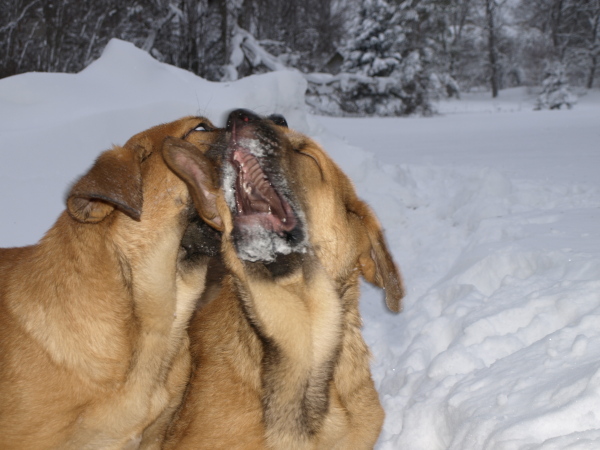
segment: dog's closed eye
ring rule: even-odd
[[[321,175],[322,180],[324,180],[325,179],[322,168],[317,157],[305,150],[305,146],[294,147],[294,151],[297,153],[310,158],[314,161],[318,168]]]

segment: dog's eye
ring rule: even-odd
[[[215,130],[216,129],[212,126],[204,122],[200,122],[196,127],[192,129],[187,129],[190,130],[186,132],[182,137],[184,140],[188,138],[191,133],[196,132],[211,132]]]
[[[208,132],[213,130],[213,128],[209,126],[205,123],[201,123],[192,131]]]
[[[269,119],[277,125],[280,126],[288,128],[288,125],[286,120],[285,117],[279,114],[273,114],[267,117]]]

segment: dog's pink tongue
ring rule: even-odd
[[[233,187],[236,210],[234,219],[237,225],[251,227],[259,226],[266,230],[273,231],[281,235],[294,229],[298,225],[296,216],[291,206],[286,200],[275,188],[261,167],[261,162],[276,144],[268,139],[259,139],[257,125],[264,120],[250,111],[240,109],[231,112],[228,118],[226,128],[230,135],[228,146],[230,151],[230,161],[236,170],[236,176]]]
[[[281,199],[271,185],[268,179],[262,170],[256,157],[247,152],[241,151],[235,151],[233,155],[233,160],[237,163],[239,171],[236,183],[236,195],[239,213],[244,214],[264,213],[271,214],[284,223],[286,222],[286,214]]]

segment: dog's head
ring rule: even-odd
[[[214,198],[219,188],[211,162],[202,155],[217,142],[223,132],[204,117],[186,117],[179,120],[151,128],[130,138],[124,146],[117,146],[101,154],[91,169],[74,184],[67,196],[67,209],[71,217],[79,222],[89,224],[105,223],[109,225],[118,222],[124,246],[140,253],[157,245],[165,235],[166,230],[170,233],[169,242],[178,239],[180,243],[179,259],[193,259],[200,255],[215,255],[218,251],[221,237],[217,231],[222,225],[216,213]]]
[[[259,264],[269,270],[272,276],[286,275],[309,254],[314,254],[332,279],[343,284],[357,269],[367,281],[385,289],[387,306],[393,311],[400,311],[404,290],[400,275],[387,247],[381,227],[371,209],[358,198],[351,182],[320,146],[311,139],[288,128],[284,118],[280,116],[260,117],[248,110],[237,110],[230,113],[227,123],[225,152],[220,148],[207,152],[221,168],[222,184],[226,202],[219,202],[219,212],[223,220],[225,244],[230,243],[236,254],[246,267]]]

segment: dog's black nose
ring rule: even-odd
[[[232,130],[235,123],[239,123],[243,125],[259,121],[262,119],[250,110],[242,109],[238,109],[231,112],[228,117],[226,127],[228,131]]]

